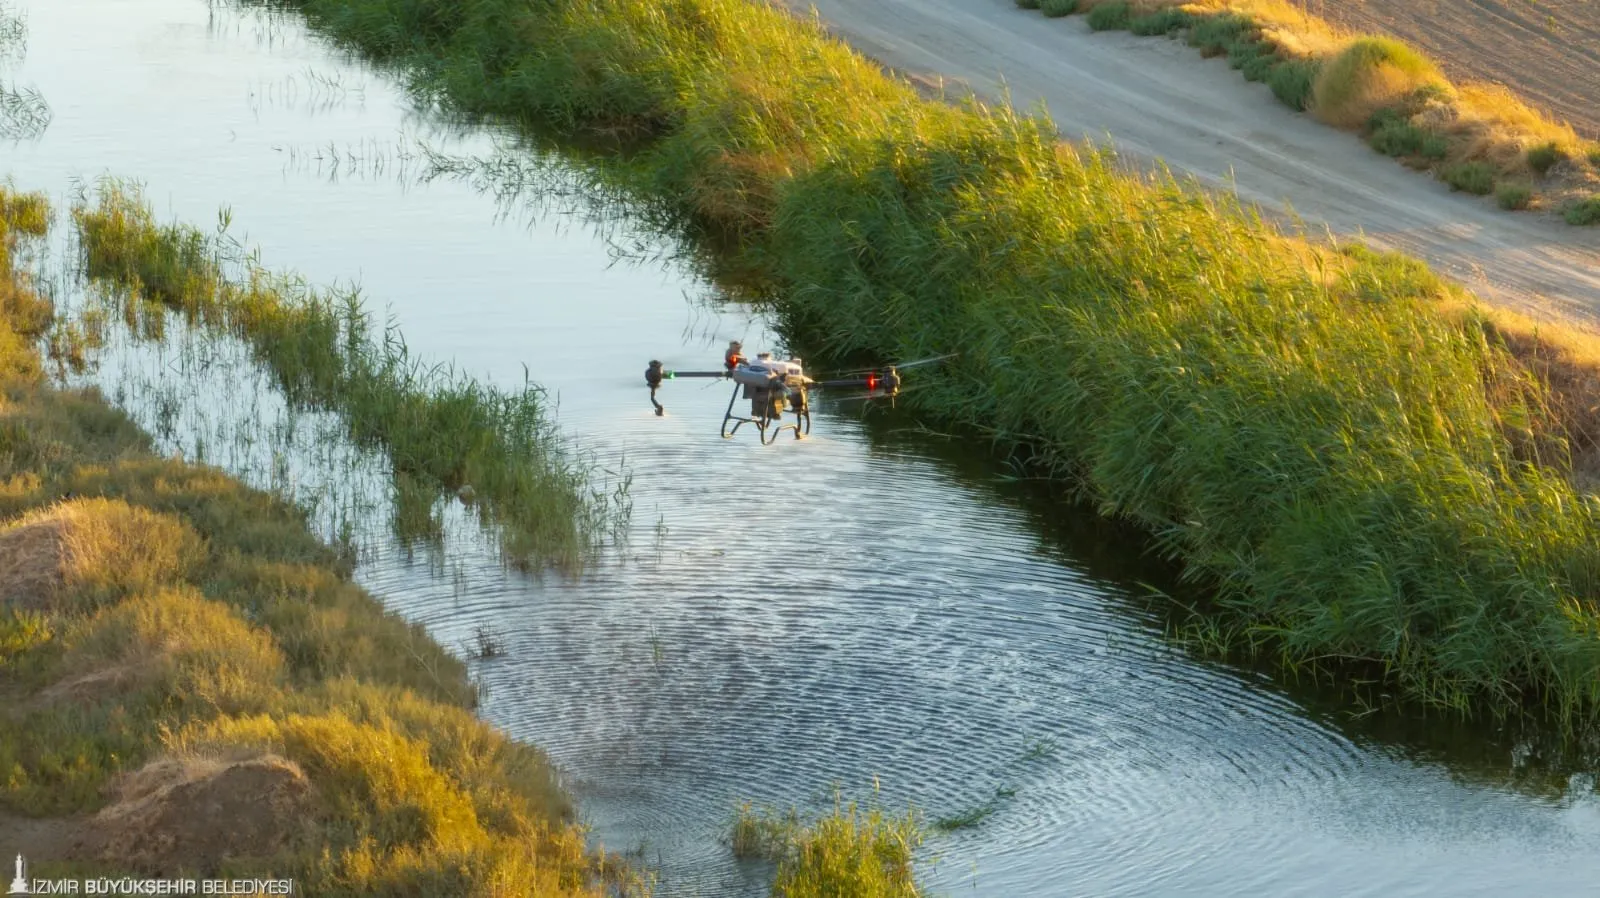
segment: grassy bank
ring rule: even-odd
[[[130,323],[146,317],[150,308],[174,310],[191,322],[247,342],[276,377],[290,403],[339,413],[355,442],[382,450],[393,462],[396,482],[435,497],[461,497],[499,538],[506,558],[521,567],[579,569],[602,540],[626,523],[626,483],[613,495],[593,492],[589,470],[572,460],[546,411],[544,394],[533,384],[507,393],[443,367],[426,367],[410,355],[396,330],[377,332],[355,293],[316,290],[297,278],[270,273],[220,235],[210,235],[181,224],[159,225],[135,186],[109,180],[71,212],[79,234],[83,268],[91,280],[110,285]],[[402,513],[415,503],[399,503]]]
[[[1222,56],[1248,80],[1266,83],[1281,102],[1335,127],[1359,132],[1376,151],[1433,173],[1453,189],[1493,197],[1501,209],[1516,210],[1537,207],[1557,212],[1571,225],[1600,224],[1600,144],[1580,139],[1570,126],[1541,114],[1500,85],[1451,83],[1422,52],[1389,37],[1348,33],[1284,0],[1016,0],[1019,7],[1040,9],[1047,17],[1083,13],[1094,30],[1127,30],[1139,35],[1181,37],[1207,57]]]
[[[178,872],[294,876],[306,895],[600,895],[608,874],[605,863],[587,851],[553,771],[540,751],[506,739],[472,714],[476,693],[459,661],[351,583],[333,552],[310,535],[300,511],[209,468],[153,456],[148,438],[92,391],[57,391],[44,380],[36,342],[50,324],[52,309],[13,266],[16,250],[42,238],[52,219],[43,198],[0,189],[0,693],[0,828],[27,844],[34,868],[115,874]]]
[[[1369,672],[1415,698],[1460,710],[1536,708],[1586,718],[1600,708],[1600,529],[1596,504],[1568,481],[1580,435],[1594,431],[1581,390],[1594,382],[1592,356],[1559,355],[1547,339],[1497,323],[1414,261],[1352,248],[1335,252],[1282,236],[1241,210],[1163,179],[1130,179],[1097,154],[1057,144],[1053,125],[998,111],[928,102],[815,28],[749,0],[681,0],[665,5],[406,0],[292,0],[327,35],[409,72],[416,92],[472,113],[501,115],[570,133],[628,135],[637,141],[629,164],[641,185],[691,223],[739,238],[744,256],[769,274],[790,329],[812,356],[902,358],[956,351],[961,355],[908,400],[1007,449],[1026,446],[1057,475],[1076,479],[1105,512],[1139,521],[1197,578],[1216,586],[1215,614],[1236,643],[1275,653],[1290,664]]]

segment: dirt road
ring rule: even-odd
[[[1122,153],[1163,160],[1176,172],[1191,173],[1210,186],[1235,189],[1241,198],[1274,211],[1293,210],[1317,233],[1364,234],[1372,244],[1416,254],[1490,299],[1539,313],[1563,312],[1600,324],[1600,228],[1574,228],[1546,216],[1502,212],[1487,200],[1449,192],[1447,187],[1372,151],[1354,135],[1336,131],[1281,106],[1263,85],[1249,83],[1220,60],[1205,60],[1180,41],[1089,31],[1082,15],[1055,20],[1016,7],[1013,0],[784,0],[799,11],[813,5],[829,28],[866,54],[909,75],[959,80],[986,98],[1008,90],[1016,107],[1028,108],[1042,100],[1066,137],[1111,138]]]

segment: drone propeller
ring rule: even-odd
[[[875,401],[887,401],[892,405],[895,400],[917,390],[918,386],[913,385],[909,387],[902,387],[896,390],[886,390],[878,389],[865,392],[854,395],[838,397],[830,397],[829,401],[830,405],[842,405],[846,403],[863,403]]]
[[[881,372],[889,369],[902,370],[920,367],[935,364],[956,357],[959,353],[948,353],[940,355],[894,364],[881,365],[875,368],[861,369],[854,371],[844,372],[842,376],[859,375],[864,375]]]

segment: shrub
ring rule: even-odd
[[[1565,221],[1572,225],[1584,226],[1600,224],[1600,193],[1585,200],[1575,203],[1567,208],[1564,214]]]
[[[1588,150],[1587,157],[1590,163],[1597,168],[1600,168],[1600,148]]]
[[[1048,17],[1063,17],[1076,12],[1078,5],[1078,0],[1043,0],[1040,4],[1041,11]]]
[[[1294,110],[1304,112],[1309,106],[1321,65],[1317,60],[1283,60],[1271,68],[1265,79],[1268,86],[1280,101]]]
[[[1131,20],[1129,29],[1133,34],[1144,36],[1169,35],[1190,25],[1191,21],[1189,14],[1175,7],[1170,7],[1149,14],[1136,17]]]
[[[1188,43],[1200,50],[1202,56],[1211,57],[1231,52],[1236,45],[1244,43],[1258,31],[1250,19],[1231,13],[1219,15],[1205,16],[1194,22],[1188,34]]]
[[[1373,117],[1375,124],[1371,129],[1368,138],[1370,145],[1378,151],[1392,157],[1401,157],[1420,153],[1426,134],[1423,130],[1400,117],[1380,114]]]
[[[1532,189],[1526,185],[1506,183],[1500,186],[1496,191],[1496,202],[1502,209],[1511,210],[1521,210],[1527,208],[1532,198]]]
[[[1366,121],[1375,109],[1396,105],[1426,85],[1446,83],[1431,60],[1401,42],[1387,38],[1364,37],[1357,39],[1323,66],[1314,88],[1314,107],[1318,116],[1331,124],[1347,127]]]
[[[1440,176],[1453,189],[1477,195],[1488,195],[1494,188],[1494,170],[1486,162],[1469,162],[1446,167]]]
[[[1041,4],[1039,0],[1015,0],[1016,5],[1020,8],[1025,9],[1039,9]]]
[[[1129,3],[1118,0],[1118,2],[1104,3],[1096,6],[1089,12],[1088,23],[1091,29],[1098,31],[1107,30],[1127,30],[1131,25],[1132,16]]]
[[[1550,169],[1560,162],[1570,157],[1553,141],[1529,149],[1526,154],[1526,158],[1529,165],[1540,177],[1546,175]]]

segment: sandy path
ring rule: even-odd
[[[1600,5],[1591,0],[1386,0],[1295,0],[1300,6],[1349,29],[1391,34],[1417,46],[1436,59],[1453,79],[1501,82],[1557,117],[1569,121],[1582,135],[1600,139]]]
[[[1491,298],[1528,310],[1564,311],[1600,322],[1600,228],[1574,228],[1542,215],[1504,213],[1487,200],[1451,193],[1445,186],[1372,151],[1355,136],[1331,129],[1282,107],[1263,85],[1249,83],[1220,60],[1205,60],[1179,41],[1089,31],[1082,15],[1053,20],[1015,7],[1013,0],[785,0],[796,8],[814,6],[826,24],[864,53],[907,74],[958,79],[991,98],[1008,89],[1015,105],[1026,108],[1043,100],[1066,137],[1111,137],[1123,153],[1157,159],[1214,187],[1232,186],[1243,199],[1273,210],[1293,209],[1312,229],[1364,234],[1372,244],[1411,252]]]

